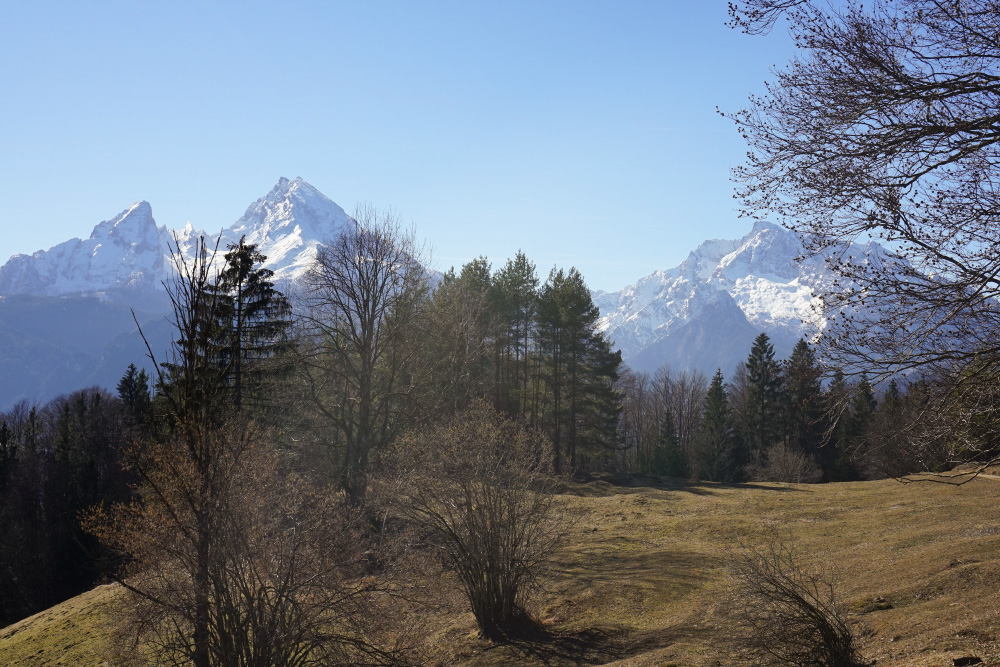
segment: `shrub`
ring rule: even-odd
[[[747,664],[776,667],[865,667],[872,664],[862,658],[841,607],[837,604],[832,585],[797,568],[794,551],[781,540],[772,537],[763,548],[747,547],[730,561],[735,584],[729,606],[729,615],[734,623],[733,646],[737,659]]]
[[[457,575],[482,635],[493,640],[503,639],[529,618],[526,609],[527,595],[535,589],[561,536],[557,519],[555,493],[557,480],[552,473],[552,448],[543,435],[497,413],[493,408],[481,400],[449,422],[402,438],[392,454],[400,475],[396,495],[405,516],[424,528],[440,551],[443,564]]]

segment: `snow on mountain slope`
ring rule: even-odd
[[[88,239],[73,238],[46,251],[39,251],[31,255],[15,255],[0,268],[0,294],[21,294],[39,296],[51,296],[71,293],[109,289],[121,289],[141,292],[157,286],[164,273],[164,251],[162,234],[154,222],[150,205],[142,200],[115,216],[96,225]]]
[[[258,248],[267,258],[266,267],[274,271],[276,282],[290,282],[300,277],[314,262],[318,245],[331,239],[339,228],[349,223],[350,218],[341,207],[299,177],[291,181],[282,177],[270,192],[250,205],[242,217],[224,232],[224,242],[237,242],[241,235],[246,235],[246,243],[258,244]]]
[[[64,392],[95,384],[112,390],[130,362],[152,371],[144,342],[136,329],[133,313],[156,355],[165,360],[173,331],[166,316],[171,308],[161,284],[172,276],[173,264],[170,253],[175,237],[183,253],[189,255],[197,238],[203,234],[211,245],[221,232],[203,233],[189,224],[175,231],[155,224],[149,203],[138,202],[113,218],[97,223],[88,239],[73,239],[30,255],[15,255],[0,268],[0,412],[20,400],[42,403]],[[218,247],[223,251],[243,235],[265,255],[281,289],[301,276],[314,261],[317,245],[332,238],[349,219],[342,209],[302,179],[281,179],[268,194],[252,203],[241,218],[222,232]]]
[[[624,360],[636,369],[651,371],[666,363],[679,370],[696,369],[711,374],[717,367],[728,373],[749,353],[749,344],[759,332],[769,333],[778,356],[786,356],[799,338],[810,338],[821,332],[826,323],[814,308],[820,303],[816,296],[832,286],[833,276],[822,257],[812,257],[799,261],[804,249],[796,234],[768,222],[757,222],[750,233],[737,241],[713,240],[704,242],[679,266],[666,271],[658,271],[615,293],[597,292],[593,297],[602,314],[601,326],[622,351]],[[854,245],[845,251],[854,256],[864,255],[869,249]]]
[[[173,268],[170,253],[175,237],[185,255],[189,253],[198,237],[204,235],[211,245],[220,233],[196,230],[189,224],[175,231],[156,226],[150,205],[142,200],[118,215],[95,226],[89,240],[72,239],[47,250],[41,250],[31,255],[16,254],[0,268],[0,295],[60,296],[74,294],[114,293],[126,301],[162,290],[160,283],[170,277]],[[267,259],[265,266],[275,272],[275,280],[281,283],[292,282],[303,274],[315,259],[317,245],[330,239],[350,219],[342,208],[299,177],[291,181],[282,177],[269,193],[252,203],[241,218],[221,232],[219,247],[221,251],[244,235],[248,243],[255,243]]]
[[[665,363],[678,370],[697,369],[711,374],[718,367],[728,374],[747,356],[753,338],[762,331],[769,333],[779,356],[787,356],[798,337],[811,337],[823,330],[825,322],[813,309],[818,300],[812,295],[831,288],[833,279],[822,257],[797,261],[803,249],[796,235],[771,223],[759,222],[740,240],[706,240],[676,268],[656,272],[617,292],[594,292],[594,300],[602,315],[601,325],[634,369],[653,371]],[[74,239],[31,255],[16,255],[0,268],[0,303],[11,324],[35,312],[60,312],[59,298],[98,298],[100,302],[117,304],[131,329],[130,307],[148,312],[150,326],[161,324],[167,308],[161,285],[173,272],[169,249],[175,240],[188,255],[199,235],[214,243],[220,232],[203,233],[189,224],[174,231],[156,225],[149,203],[140,202],[95,226],[88,240]],[[317,245],[332,238],[350,219],[343,209],[302,179],[281,178],[269,193],[252,203],[235,223],[221,230],[220,250],[245,235],[247,242],[257,244],[282,289],[302,275],[315,259]],[[91,377],[89,367],[103,367],[110,378],[115,368],[141,362],[142,348],[133,340],[110,343],[123,332],[106,327],[105,343],[81,347],[69,327],[56,328],[48,339],[8,328],[8,340],[35,340],[38,350],[49,350],[55,366],[70,366],[65,351],[73,350],[74,378]],[[881,261],[881,247],[848,247],[845,252],[862,260]],[[23,386],[24,396],[47,396],[46,390]],[[28,362],[45,366],[37,351],[19,372],[24,378]],[[0,367],[13,360],[12,351],[0,354]],[[40,305],[19,298],[51,300]],[[112,320],[106,312],[97,319]]]

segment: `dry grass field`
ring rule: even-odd
[[[756,484],[730,486],[638,479],[623,482],[603,477],[570,485],[563,497],[570,532],[554,573],[533,607],[543,627],[532,636],[499,647],[477,638],[471,614],[462,610],[458,595],[446,596],[445,604],[422,610],[413,638],[426,665],[451,666],[537,665],[702,666],[729,664],[723,648],[728,629],[724,612],[729,581],[725,566],[728,551],[739,541],[752,542],[775,530],[787,536],[799,554],[802,569],[826,576],[849,609],[865,655],[882,667],[952,666],[954,658],[977,655],[985,665],[1000,665],[1000,478],[986,476],[959,487],[924,482],[905,484],[892,480],[822,485]],[[104,586],[0,631],[0,664],[30,667],[101,664],[104,610],[115,589]],[[889,602],[890,609],[875,609],[876,597]]]

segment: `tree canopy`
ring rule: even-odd
[[[750,33],[768,32],[783,15],[799,52],[784,68],[776,69],[764,95],[751,97],[745,109],[729,114],[750,146],[746,163],[735,170],[745,215],[775,217],[803,237],[807,253],[823,253],[842,280],[823,298],[829,321],[822,348],[827,360],[852,373],[868,372],[873,380],[884,380],[904,371],[936,376],[939,386],[958,386],[939,395],[942,413],[954,398],[992,386],[1000,367],[1000,238],[996,234],[1000,215],[1000,4],[995,0],[881,0],[832,4],[815,0],[754,0],[729,5],[734,24]],[[889,253],[868,244],[863,252],[849,249],[848,242],[882,241]]]

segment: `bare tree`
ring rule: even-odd
[[[617,455],[619,472],[625,473],[640,470],[642,463],[652,458],[652,449],[658,430],[657,418],[653,413],[654,391],[648,374],[634,371],[626,367],[619,377],[616,387],[622,396],[622,410],[618,425],[618,432],[623,444]]]
[[[805,452],[781,442],[773,444],[763,451],[753,453],[746,469],[746,477],[753,481],[766,481],[792,483],[816,483],[822,479],[822,471],[813,459]]]
[[[394,213],[380,213],[370,206],[359,206],[351,223],[318,251],[316,264],[305,277],[306,291],[302,299],[304,328],[302,368],[309,405],[316,413],[327,445],[338,455],[339,479],[351,503],[359,504],[365,495],[370,454],[387,444],[405,423],[405,418],[413,409],[412,390],[415,384],[406,369],[419,350],[413,325],[421,310],[427,290],[425,270],[419,263],[412,234],[405,231]]]
[[[798,568],[793,550],[783,541],[772,534],[763,547],[744,547],[742,553],[734,555],[730,565],[733,576],[733,592],[727,610],[734,625],[731,641],[736,658],[743,664],[777,667],[865,667],[873,663],[862,658],[843,610],[836,601],[832,585]]]
[[[702,373],[687,371],[674,374],[668,366],[662,366],[651,378],[647,374],[628,371],[619,378],[618,387],[623,396],[623,409],[619,421],[619,430],[624,439],[624,446],[630,453],[631,459],[628,464],[634,469],[648,468],[655,455],[654,451],[662,437],[665,426],[669,424],[676,437],[688,470],[695,470],[695,438],[701,422],[707,388],[707,381]]]
[[[283,469],[281,460],[268,439],[259,437],[247,423],[236,419],[209,434],[202,448],[212,454],[208,472],[192,460],[175,440],[147,444],[133,453],[132,466],[142,479],[142,500],[91,513],[86,526],[117,552],[128,557],[119,579],[125,591],[119,602],[120,626],[115,640],[123,661],[143,664],[231,666],[276,666],[392,664],[398,656],[374,643],[382,624],[374,622],[385,584],[363,576],[366,564],[364,522],[358,513],[339,507],[333,494]],[[207,526],[212,538],[205,540],[201,531]]]
[[[747,164],[735,170],[747,215],[779,217],[785,225],[803,235],[808,253],[826,253],[841,279],[836,292],[823,296],[830,320],[821,348],[831,366],[868,373],[875,380],[913,371],[944,380],[928,414],[966,409],[953,399],[969,395],[976,406],[1000,373],[1000,241],[1000,112],[1000,1],[879,0],[829,3],[818,0],[751,0],[731,8],[735,20],[751,32],[766,31],[783,12],[801,54],[776,72],[764,96],[751,97],[747,109],[729,115],[750,145]],[[965,457],[987,462],[997,456],[995,437],[959,443]],[[848,241],[883,240],[894,254],[868,247],[865,252],[848,252]]]
[[[728,2],[728,9],[731,19],[730,26],[741,30],[747,34],[767,34],[784,12],[808,1],[809,0],[753,0],[749,2]]]
[[[252,415],[227,405],[226,365],[218,362],[219,321],[212,258],[202,240],[190,262],[175,252],[178,276],[169,293],[174,306],[177,335],[173,359],[160,376],[162,412],[157,438],[137,442],[126,457],[140,483],[138,501],[95,509],[86,521],[86,528],[101,539],[125,565],[117,579],[127,592],[121,599],[123,656],[144,664],[189,665],[196,667],[269,665],[388,664],[396,656],[373,645],[373,627],[361,625],[373,616],[366,607],[380,597],[374,579],[361,577],[364,564],[363,524],[354,511],[338,508],[334,494],[292,473],[270,438],[252,423]]]
[[[425,529],[431,540],[439,549],[444,565],[457,575],[483,636],[499,641],[530,619],[526,610],[528,595],[536,588],[561,537],[555,493],[557,479],[552,474],[551,444],[539,433],[497,413],[487,402],[477,399],[465,413],[438,427],[409,434],[395,446],[392,459],[399,472],[398,485],[393,491],[405,516]]]

